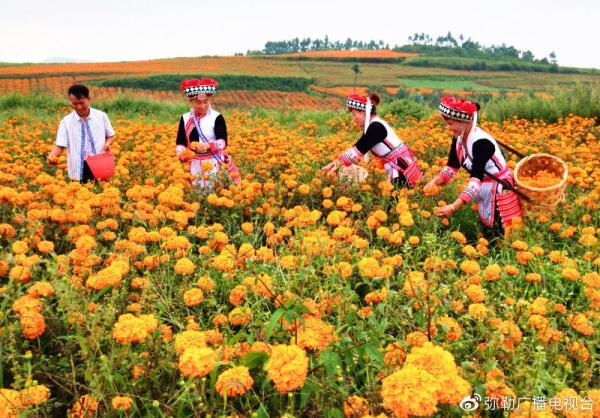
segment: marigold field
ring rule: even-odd
[[[114,147],[117,163],[114,178],[98,185],[67,182],[64,155],[57,167],[45,165],[63,110],[51,116],[1,116],[0,136],[0,416],[143,417],[233,416],[384,417],[434,416],[599,417],[598,332],[600,301],[598,201],[600,197],[600,130],[593,120],[573,116],[554,124],[513,119],[500,125],[482,122],[483,128],[524,153],[548,152],[564,159],[570,168],[565,200],[553,216],[532,218],[503,241],[489,242],[479,236],[476,212],[469,206],[445,222],[433,215],[434,208],[454,199],[467,178],[464,173],[437,196],[424,196],[420,190],[393,192],[376,161],[370,160],[368,182],[359,186],[326,178],[318,171],[359,136],[348,114],[342,112],[321,125],[302,117],[281,124],[273,117],[234,111],[226,113],[231,153],[242,172],[242,182],[203,196],[190,189],[186,167],[175,156],[174,145],[178,116],[168,123],[110,115],[117,134]],[[438,116],[421,121],[386,118],[417,155],[428,179],[445,164],[450,138]],[[473,392],[482,398],[478,411],[465,412],[458,404]],[[484,399],[506,412],[484,410]]]

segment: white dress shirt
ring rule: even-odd
[[[56,145],[67,149],[67,165],[69,178],[76,180],[81,180],[83,165],[81,155],[82,127],[84,128],[85,144],[84,150],[85,156],[93,155],[92,147],[88,132],[92,135],[95,150],[96,154],[101,153],[107,138],[116,135],[113,128],[106,113],[90,107],[90,112],[87,118],[87,124],[90,126],[88,131],[84,124],[85,122],[74,110],[62,119],[57,132],[56,141]]]

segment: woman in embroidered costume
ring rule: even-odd
[[[433,194],[438,186],[443,186],[452,181],[457,171],[462,167],[468,171],[471,177],[466,187],[452,204],[443,206],[436,214],[441,217],[448,217],[465,205],[472,201],[477,202],[479,209],[479,216],[484,225],[489,228],[500,229],[500,224],[506,228],[516,217],[523,218],[517,194],[505,186],[514,186],[514,180],[503,154],[496,141],[492,136],[477,126],[477,113],[479,105],[468,100],[449,96],[441,98],[439,110],[453,136],[447,164],[436,177],[427,184],[423,190],[425,194]]]
[[[215,80],[207,78],[199,79],[184,80],[181,84],[180,88],[184,95],[188,97],[192,106],[190,112],[183,115],[180,120],[176,142],[176,148],[177,156],[184,162],[189,163],[189,170],[194,178],[192,185],[211,191],[223,165],[227,166],[226,174],[231,181],[235,183],[239,182],[240,176],[237,168],[226,151],[228,136],[225,121],[222,115],[211,107],[210,97],[216,92],[218,84]]]
[[[380,97],[374,94],[369,96],[354,94],[347,97],[347,106],[357,124],[364,132],[360,139],[350,148],[343,152],[341,156],[322,169],[328,173],[332,174],[336,172],[343,166],[348,167],[354,164],[358,164],[363,156],[370,151],[384,162],[384,167],[389,181],[399,187],[407,187],[412,188],[424,176],[417,163],[417,159],[412,152],[387,123],[376,115],[376,107],[380,102]]]

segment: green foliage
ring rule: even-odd
[[[298,77],[271,77],[236,75],[220,75],[216,76],[220,89],[229,90],[248,90],[252,91],[263,90],[272,90],[292,92],[298,92],[307,91],[309,86],[314,82],[311,79]],[[189,78],[196,78],[201,77],[197,74],[162,74],[143,77],[138,77],[118,79],[108,79],[96,82],[96,85],[104,87],[135,88],[149,90],[172,91],[178,91],[182,80]]]
[[[545,64],[533,63],[514,59],[512,60],[492,60],[481,58],[443,57],[433,56],[435,57],[412,57],[407,59],[404,63],[404,65],[423,67],[445,68],[458,70],[475,71],[518,71],[533,72],[562,73],[579,73],[579,69],[564,67],[560,67],[555,64]]]
[[[584,117],[593,117],[600,121],[600,89],[589,85],[580,84],[573,91],[560,91],[551,93],[554,98],[548,99],[531,94],[518,97],[495,98],[483,106],[483,110],[488,120],[501,121],[517,117],[531,120],[536,119],[542,119],[548,122],[554,122],[571,114]]]
[[[405,98],[392,101],[392,102],[383,104],[379,107],[378,112],[379,114],[384,115],[391,114],[397,117],[405,118],[406,117],[410,117],[418,119],[423,119],[432,113],[433,110],[425,105],[409,98]]]

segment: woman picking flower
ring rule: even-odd
[[[223,116],[212,108],[210,99],[215,92],[218,84],[215,80],[209,78],[185,80],[181,83],[180,90],[187,96],[193,108],[181,117],[176,140],[176,148],[177,156],[184,162],[189,162],[189,169],[194,179],[192,184],[206,190],[212,190],[219,173],[223,165],[227,165],[227,175],[232,182],[239,183],[240,176],[237,168],[226,151],[228,140],[227,128]]]
[[[479,108],[478,104],[465,99],[446,96],[441,99],[439,110],[453,136],[447,163],[438,175],[426,185],[423,190],[425,194],[434,194],[438,186],[443,186],[452,181],[458,170],[462,167],[466,169],[471,176],[466,187],[452,204],[443,206],[436,212],[439,217],[448,217],[473,200],[478,203],[480,219],[487,228],[500,229],[500,220],[504,227],[510,225],[514,218],[522,217],[518,196],[512,189],[514,181],[503,154],[496,141],[491,135],[477,126],[477,112]]]
[[[407,187],[412,188],[422,178],[423,174],[417,163],[417,159],[409,148],[396,134],[387,122],[377,116],[376,107],[382,101],[376,93],[369,96],[365,95],[351,94],[347,99],[347,108],[352,113],[356,123],[364,132],[358,141],[338,158],[325,166],[323,170],[329,174],[334,174],[342,167],[349,167],[360,162],[363,156],[370,151],[384,162],[384,167],[389,180],[398,187]]]

